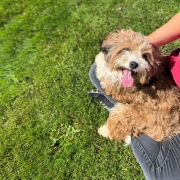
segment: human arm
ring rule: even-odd
[[[180,12],[178,13],[173,17],[165,24],[155,31],[148,36],[149,39],[152,44],[158,47],[162,46],[163,45],[167,44],[179,38],[180,38]]]

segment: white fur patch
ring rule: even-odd
[[[96,57],[95,60],[95,64],[96,62],[97,68],[96,73],[97,77],[101,82],[102,87],[103,87],[103,83],[104,83],[106,82],[101,80],[104,79],[111,79],[112,82],[110,83],[114,84],[117,80],[121,85],[122,73],[123,72],[113,70],[112,72],[108,66],[108,64],[105,60],[104,55],[101,51]]]
[[[147,61],[144,60],[144,59],[133,53],[129,55],[128,56],[129,60],[129,64],[132,60],[133,61],[138,63],[138,67],[135,69],[134,70],[135,72],[139,72],[144,71],[147,69],[149,69],[149,65],[148,65]]]
[[[109,137],[110,139],[109,135],[109,131],[107,127],[107,124],[105,124],[98,129],[98,133],[104,137],[108,138]]]
[[[130,69],[130,62],[134,61],[134,62],[138,63],[138,67],[135,69],[132,70],[135,72],[140,72],[148,70],[150,68],[148,62],[143,59],[143,58],[139,56],[135,53],[133,53],[126,51],[126,53],[120,58],[119,59],[117,65],[127,69]],[[124,63],[123,59],[126,59],[126,62]]]
[[[131,145],[131,136],[127,136],[125,140],[124,139],[125,146]]]
[[[104,54],[101,52],[96,56],[95,61],[95,62],[97,66],[96,75],[97,73],[97,77],[100,81],[101,80],[105,77],[108,76],[110,76],[112,72],[110,70],[107,63],[104,58]]]

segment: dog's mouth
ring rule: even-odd
[[[131,88],[134,84],[134,80],[133,76],[134,72],[133,71],[129,69],[124,69],[123,67],[122,72],[122,83],[123,87],[127,88]]]

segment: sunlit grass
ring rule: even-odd
[[[94,60],[95,55],[99,52],[99,43],[110,31],[118,29],[132,29],[143,33],[147,35],[170,19],[174,14],[180,10],[180,4],[176,1],[150,1],[140,0],[136,1],[130,0],[117,1],[93,0],[76,1],[76,0],[69,1],[63,0],[59,1],[47,0],[43,1],[21,0],[1,0],[0,5],[0,114],[1,123],[0,134],[0,154],[1,158],[0,173],[2,179],[45,179],[70,180],[68,179],[85,180],[91,179],[98,180],[144,180],[142,172],[133,155],[130,147],[125,147],[121,144],[117,142],[105,139],[97,134],[97,128],[105,121],[108,116],[108,112],[96,101],[87,96],[87,92],[93,88],[88,76],[89,69]],[[179,46],[179,41],[165,47],[167,53]]]

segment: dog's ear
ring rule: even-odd
[[[100,49],[103,53],[107,55],[110,50],[113,46],[114,45],[104,45],[103,43],[105,39],[103,39],[100,43]]]

